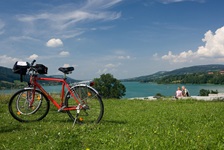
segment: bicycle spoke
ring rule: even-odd
[[[103,103],[99,95],[91,88],[87,86],[83,86],[77,85],[79,86],[75,86],[72,90],[75,96],[76,96],[80,103],[82,107],[79,113],[78,114],[78,121],[81,123],[98,123],[101,119],[103,115],[103,109],[104,111],[103,104]],[[77,105],[77,104],[73,98],[74,97],[68,96],[66,96],[66,100],[65,101],[67,106]],[[77,115],[77,111],[67,111],[68,114],[71,119],[75,120]]]
[[[27,89],[25,90],[21,90],[14,94],[10,100],[9,106],[9,110],[12,116],[17,120],[23,122],[27,122],[40,120],[44,118],[47,114],[49,110],[49,102],[47,99],[41,92],[32,90],[33,89]],[[34,98],[33,96],[34,94]]]

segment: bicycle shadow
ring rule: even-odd
[[[74,123],[74,120],[73,120],[69,118],[65,119],[66,118],[62,118],[52,119],[54,120],[45,118],[44,119],[40,121],[47,123],[52,123],[50,122],[55,123],[64,123],[69,124]],[[98,124],[127,124],[128,122],[129,121],[114,120],[106,120],[102,119]],[[85,124],[85,122],[81,123],[76,123],[80,125],[82,124]],[[88,123],[86,124],[90,124],[92,123]]]
[[[23,130],[23,127],[22,129],[20,125],[13,125],[9,124],[11,125],[1,125],[0,132],[1,133],[5,133],[19,131]]]

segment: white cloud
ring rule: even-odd
[[[127,59],[131,59],[131,56],[127,54],[126,54],[125,50],[115,50],[114,52],[116,56],[114,57],[117,59],[126,60]]]
[[[64,64],[63,67],[70,67],[70,65],[68,64]]]
[[[167,55],[162,56],[162,59],[165,60],[176,63],[181,62],[193,61],[195,60],[207,58],[213,58],[216,60],[223,60],[224,54],[224,26],[218,29],[217,29],[215,33],[211,33],[213,32],[209,30],[209,31],[205,33],[204,38],[201,40],[206,43],[205,44],[204,46],[199,46],[197,50],[194,52],[191,50],[182,52],[179,54],[173,54],[170,50]]]
[[[158,57],[158,53],[154,53],[153,56],[154,57]]]
[[[97,74],[101,74],[99,75],[107,73],[108,69],[106,68],[102,69],[103,70],[99,69],[97,73]]]
[[[69,12],[61,15],[53,16],[53,18],[57,19],[58,26],[57,27],[57,28],[64,29],[81,22],[85,21],[85,22],[89,21],[102,20],[113,20],[118,19],[121,15],[120,13],[102,12],[89,12],[81,10],[77,10],[75,11]]]
[[[63,51],[58,54],[61,56],[68,56],[70,53],[66,51]]]
[[[39,42],[39,40],[29,36],[14,36],[10,37],[10,40],[22,42],[20,41],[26,41],[31,40],[29,41]]]
[[[114,64],[110,63],[108,65],[107,63],[104,67],[109,70],[109,69],[113,69],[117,68],[122,64],[120,63]]]
[[[27,59],[32,60],[37,59],[39,56],[36,54],[34,54],[28,57],[30,58]]]
[[[180,53],[179,55],[175,55],[171,53],[173,52],[169,51],[167,55],[162,56],[163,61],[164,60],[168,60],[168,61],[176,63],[189,61],[190,60],[189,57],[191,57],[191,60],[194,56],[194,53],[190,50],[186,52],[185,51]]]
[[[63,34],[65,37],[64,31],[70,31],[74,33],[70,34],[69,33],[69,38],[72,35],[76,35],[74,32],[74,27],[76,27],[77,28],[81,23],[82,25],[88,22],[100,21],[100,20],[104,21],[108,21],[115,20],[121,17],[121,13],[119,12],[106,10],[108,9],[122,1],[123,0],[86,0],[88,1],[84,1],[81,5],[73,4],[65,4],[54,8],[49,10],[43,11],[41,13],[37,13],[33,15],[17,15],[17,19],[22,22],[26,23],[26,25],[28,25],[33,29],[37,28],[36,29],[40,28],[44,26],[50,27],[51,32],[56,30],[57,32]],[[82,33],[89,30],[83,27],[79,27],[81,30],[75,32]],[[45,32],[49,32],[49,29],[48,31]],[[41,23],[38,22],[41,21]]]
[[[224,25],[223,27],[216,30],[215,34],[213,34],[209,29],[209,31],[205,33],[205,35],[204,39],[201,40],[204,42],[205,42],[205,46],[200,46],[197,51],[196,53],[200,56],[211,57],[224,57]]]
[[[34,16],[28,15],[26,15],[22,14],[24,15],[19,15],[17,16],[19,21],[26,22],[33,22],[40,19],[48,19],[52,16],[50,14],[46,13],[41,13],[43,14],[32,15]]]
[[[103,7],[107,8],[112,6],[123,1],[124,0],[113,0],[111,1],[110,1]],[[106,0],[102,0],[100,1],[104,1]]]
[[[116,67],[116,65],[112,64],[108,64],[104,66],[107,68],[112,68]]]
[[[46,44],[47,47],[56,47],[63,46],[63,41],[62,43],[61,39],[57,39],[53,38],[49,40]]]
[[[68,31],[64,31],[61,36],[61,37],[66,39],[76,37],[84,33],[86,31],[82,30],[70,30]]]
[[[17,61],[22,61],[20,59],[7,56],[8,55],[0,55],[0,64],[1,66],[10,67],[10,68],[14,66],[12,65]]]
[[[159,57],[158,53],[154,53],[151,58],[152,60],[156,60],[156,61],[160,60],[160,55]]]
[[[121,59],[130,59],[132,57],[128,56],[119,56],[116,58]]]
[[[111,63],[107,64],[102,67],[104,69],[99,69],[97,73],[98,74],[111,73],[116,71],[117,69],[121,64],[122,63],[112,64],[114,63]]]
[[[84,8],[105,8],[103,9],[111,7],[117,4],[118,3],[122,2],[124,0],[88,0]]]

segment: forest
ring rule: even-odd
[[[207,73],[196,73],[180,75],[173,75],[167,76],[160,78],[155,79],[153,82],[155,82],[159,84],[168,84],[172,83],[174,84],[178,83],[185,84],[187,83],[192,84],[224,84],[224,74],[223,74],[219,72],[212,72],[211,74]]]

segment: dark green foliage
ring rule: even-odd
[[[201,89],[199,93],[201,97],[202,96],[208,96],[210,92],[209,90]]]
[[[200,96],[208,96],[210,94],[217,94],[219,92],[217,90],[215,91],[212,90],[210,91],[211,90],[201,89],[199,93]]]
[[[130,81],[149,82],[153,82],[158,81],[159,83],[160,79],[163,79],[164,81],[160,81],[162,82],[165,83],[165,79],[167,83],[170,83],[174,80],[170,77],[175,77],[176,79],[178,75],[178,79],[183,79],[181,82],[185,83],[186,82],[190,83],[194,82],[198,82],[196,78],[190,78],[195,75],[199,73],[208,74],[208,72],[218,72],[224,70],[224,65],[217,64],[213,64],[211,65],[203,65],[187,67],[182,68],[173,70],[171,71],[160,71],[156,73],[149,75],[132,78],[123,80],[124,81]],[[219,84],[219,82],[220,82],[224,83],[224,78],[220,79],[219,77],[218,80],[214,80],[210,82],[215,82],[215,84]],[[199,82],[205,83],[207,80],[208,76],[203,76],[199,79],[202,80]],[[183,77],[187,77],[184,79],[183,78]],[[169,79],[172,79],[170,82]],[[188,76],[189,75],[191,76]]]
[[[0,73],[1,71],[0,76],[0,81],[4,81],[13,82],[15,80],[19,80],[19,75],[14,74],[12,71],[13,70],[8,68],[2,67],[0,65]]]
[[[213,94],[218,94],[218,90],[214,91],[212,89],[210,93]]]
[[[208,84],[206,83],[215,84],[224,84],[224,75],[219,73],[220,72],[215,72],[215,73],[211,75],[207,73],[196,73],[180,75],[172,75],[161,78],[154,80],[156,82],[160,84],[176,83],[180,83],[185,84],[185,83],[198,84]]]
[[[115,98],[119,99],[123,97],[121,96],[125,96],[126,89],[125,87],[120,81],[113,77],[113,75],[109,74],[103,74],[99,77],[101,78],[95,78],[94,81],[95,82],[94,87],[100,94],[103,98]]]
[[[160,93],[156,93],[155,97],[162,97],[164,96]]]

